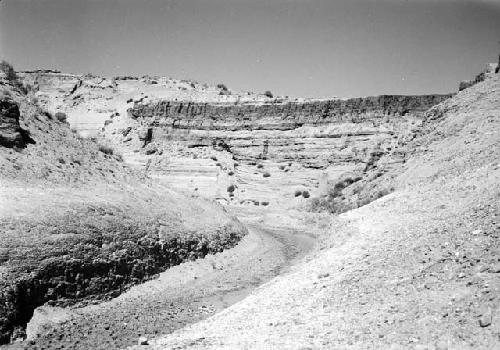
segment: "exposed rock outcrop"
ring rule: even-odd
[[[192,194],[215,198],[224,203],[260,205],[302,205],[305,201],[304,196],[294,196],[296,192],[307,192],[313,197],[346,173],[352,173],[355,178],[366,169],[376,167],[377,153],[393,152],[396,145],[412,135],[422,121],[422,113],[451,95],[404,96],[382,96],[361,98],[324,100],[271,98],[262,95],[235,91],[221,95],[224,86],[211,86],[190,81],[178,80],[163,77],[121,78],[108,79],[99,77],[46,72],[21,73],[25,82],[38,86],[37,95],[49,110],[65,112],[72,127],[85,135],[104,137],[123,155],[125,161],[168,184]]]
[[[19,121],[20,115],[19,106],[11,100],[7,99],[2,99],[0,102],[0,146],[12,148],[13,147],[25,147],[29,143],[33,143],[33,140],[29,137],[29,132],[21,128]]]
[[[303,201],[303,197],[294,195],[296,191],[315,191],[347,172],[362,173],[367,166],[374,166],[373,152],[389,153],[399,141],[409,135],[421,122],[424,111],[450,97],[450,95],[426,95],[422,96],[388,96],[304,102],[231,104],[161,101],[135,104],[128,112],[133,121],[140,125],[139,140],[144,141],[145,129],[152,133],[149,141],[164,151],[162,155],[148,156],[142,152],[132,152],[127,155],[138,164],[145,164],[150,173],[177,187],[196,192],[228,202],[245,204],[286,203],[295,205]]]

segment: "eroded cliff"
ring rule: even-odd
[[[110,79],[88,75],[74,75],[55,72],[38,71],[22,73],[25,82],[31,85],[40,103],[50,110],[65,112],[72,127],[84,135],[100,137],[124,157],[125,161],[175,187],[196,196],[202,196],[233,204],[301,206],[310,196],[325,192],[329,186],[347,173],[353,178],[359,177],[367,168],[374,167],[381,154],[394,152],[396,145],[412,135],[421,123],[424,111],[446,99],[452,95],[398,96],[382,96],[361,98],[324,100],[273,98],[254,93],[232,91],[224,87],[159,77],[119,77]],[[395,153],[394,162],[400,161],[402,157]]]
[[[137,125],[131,129],[119,129],[118,137],[115,130],[115,141],[130,145],[126,157],[137,164],[143,164],[149,173],[179,188],[232,203],[265,205],[278,203],[296,205],[347,172],[359,176],[367,167],[372,166],[378,153],[392,152],[397,144],[410,135],[421,123],[423,112],[446,99],[450,95],[427,95],[423,96],[384,96],[323,101],[227,104],[165,101],[138,103],[128,110],[129,116]],[[111,135],[120,122],[107,124],[106,129]],[[138,131],[138,136],[132,136],[134,130]]]

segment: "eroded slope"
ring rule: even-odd
[[[459,348],[492,349],[500,346],[500,309],[499,245],[500,189],[500,76],[491,76],[432,109],[426,116],[420,135],[403,145],[405,163],[378,176],[377,185],[361,187],[360,191],[376,190],[388,183],[394,187],[393,192],[372,203],[333,218],[324,235],[322,248],[288,274],[280,277],[256,291],[253,295],[214,317],[157,340],[149,348],[162,349],[239,349],[248,348],[313,349],[378,348],[454,349]]]

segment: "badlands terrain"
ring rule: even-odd
[[[1,78],[0,163],[1,198],[0,209],[0,342],[10,349],[123,349],[366,349],[370,348],[459,349],[494,349],[500,347],[500,73],[494,64],[474,80],[460,85],[460,93],[447,95],[387,96],[324,100],[298,99],[230,90],[223,84],[211,85],[162,77],[101,77],[46,71],[19,72],[17,81]]]

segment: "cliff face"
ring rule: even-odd
[[[146,104],[136,104],[129,112],[134,117],[149,117],[154,116],[166,118],[209,118],[209,120],[198,120],[205,125],[210,125],[214,122],[223,122],[234,121],[238,122],[261,118],[287,119],[302,124],[308,123],[313,124],[324,122],[332,122],[344,120],[358,121],[376,116],[403,116],[409,113],[421,113],[436,104],[451,96],[448,95],[398,96],[396,95],[383,95],[383,96],[337,100],[315,101],[300,103],[293,102],[283,103],[251,104],[213,104],[207,103],[163,101]],[[281,122],[280,125],[287,126]]]
[[[164,101],[137,103],[128,110],[129,116],[138,126],[138,143],[131,142],[133,131],[123,128],[116,140],[128,143],[130,148],[126,156],[131,162],[144,165],[147,171],[178,188],[216,198],[224,202],[265,205],[278,203],[296,205],[315,192],[324,190],[328,184],[346,173],[360,174],[369,166],[373,166],[373,154],[392,152],[396,144],[409,135],[420,125],[423,112],[446,99],[450,95],[427,95],[423,96],[387,96],[321,101],[250,104],[222,104]],[[113,128],[111,124],[106,127],[107,131]]]
[[[231,91],[227,88],[162,77],[122,78],[107,79],[102,77],[66,74],[49,71],[21,72],[25,83],[31,85],[40,103],[52,112],[61,111],[67,114],[70,125],[84,135],[101,137],[123,155],[125,161],[173,186],[189,193],[219,199],[222,203],[270,205],[277,204],[294,206],[303,204],[308,197],[323,192],[340,177],[349,172],[354,178],[362,175],[367,167],[373,167],[381,154],[390,153],[421,124],[424,111],[446,99],[449,95],[403,96],[384,96],[335,100],[294,100],[283,98],[271,98],[258,94]],[[395,154],[393,158],[395,162],[401,161],[402,156]]]

